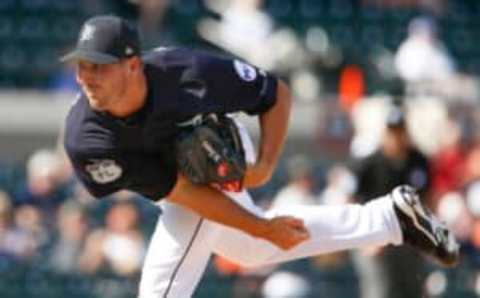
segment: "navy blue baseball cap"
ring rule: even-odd
[[[73,51],[64,56],[59,60],[63,62],[73,60],[85,60],[99,64],[107,64],[119,62],[121,59],[135,56],[140,54],[140,45],[138,32],[136,28],[120,17],[107,15],[93,17],[87,20],[83,25],[79,35],[76,47]]]

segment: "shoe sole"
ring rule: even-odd
[[[424,207],[416,195],[412,195],[407,191],[400,190],[402,198],[398,198],[393,194],[391,194],[393,200],[395,204],[400,210],[402,212],[411,219],[415,227],[426,237],[432,242],[439,253],[443,255],[443,256],[438,255],[435,259],[442,264],[446,266],[453,266],[458,263],[459,246],[449,229],[436,218]],[[420,222],[420,221],[424,221],[429,224],[432,230],[435,234],[424,228]],[[440,252],[439,249],[443,245],[445,252]]]
[[[399,209],[405,213],[412,220],[415,227],[419,230],[438,247],[439,243],[436,238],[431,232],[427,230],[420,224],[419,219],[419,215],[422,220],[428,222],[432,227],[432,223],[435,222],[435,227],[431,230],[435,230],[442,227],[435,219],[428,215],[427,211],[421,204],[416,196],[413,196],[406,192],[402,192],[402,198],[397,198],[392,193],[393,200]]]

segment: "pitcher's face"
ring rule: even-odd
[[[101,111],[109,111],[113,106],[117,104],[123,99],[127,85],[128,68],[125,61],[123,60],[117,63],[107,64],[99,64],[90,62],[83,60],[77,62],[76,75],[76,79],[87,97],[90,105],[94,110]]]

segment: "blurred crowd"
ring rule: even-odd
[[[480,126],[478,75],[480,71],[480,53],[472,39],[480,34],[476,17],[480,11],[480,4],[475,1],[337,0],[133,0],[125,1],[1,0],[0,14],[20,9],[16,16],[35,29],[29,36],[16,36],[13,18],[0,19],[0,37],[11,38],[12,43],[0,52],[0,69],[10,72],[12,76],[0,75],[0,86],[4,88],[39,88],[61,91],[77,91],[71,66],[58,67],[55,56],[69,47],[81,22],[85,17],[98,13],[115,13],[136,22],[142,32],[145,49],[160,46],[191,46],[235,56],[278,74],[289,83],[295,96],[296,106],[307,105],[319,111],[318,124],[308,141],[309,147],[287,152],[273,181],[265,187],[254,191],[255,200],[264,207],[293,204],[330,204],[363,203],[385,194],[395,185],[407,183],[419,189],[423,201],[451,227],[462,244],[462,262],[456,270],[444,270],[403,249],[370,247],[358,251],[333,254],[266,268],[247,269],[216,256],[198,292],[198,297],[263,297],[267,298],[348,297],[376,298],[409,297],[469,297],[480,294]],[[47,297],[130,297],[134,295],[149,237],[161,210],[133,193],[124,192],[96,201],[76,182],[60,147],[35,150],[23,164],[0,161],[0,291],[2,297],[30,297],[35,290]],[[28,53],[16,52],[20,46],[31,43],[41,48],[34,56],[40,63],[29,64]],[[30,65],[30,81],[20,77],[26,65]],[[60,18],[51,17],[54,12],[64,12]],[[34,10],[43,12],[34,18],[30,12]],[[46,46],[39,42],[44,33]]]

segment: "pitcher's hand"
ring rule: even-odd
[[[270,219],[268,232],[264,235],[260,236],[269,241],[283,250],[287,250],[292,248],[309,239],[310,235],[304,224],[303,220],[290,216],[281,216]]]

